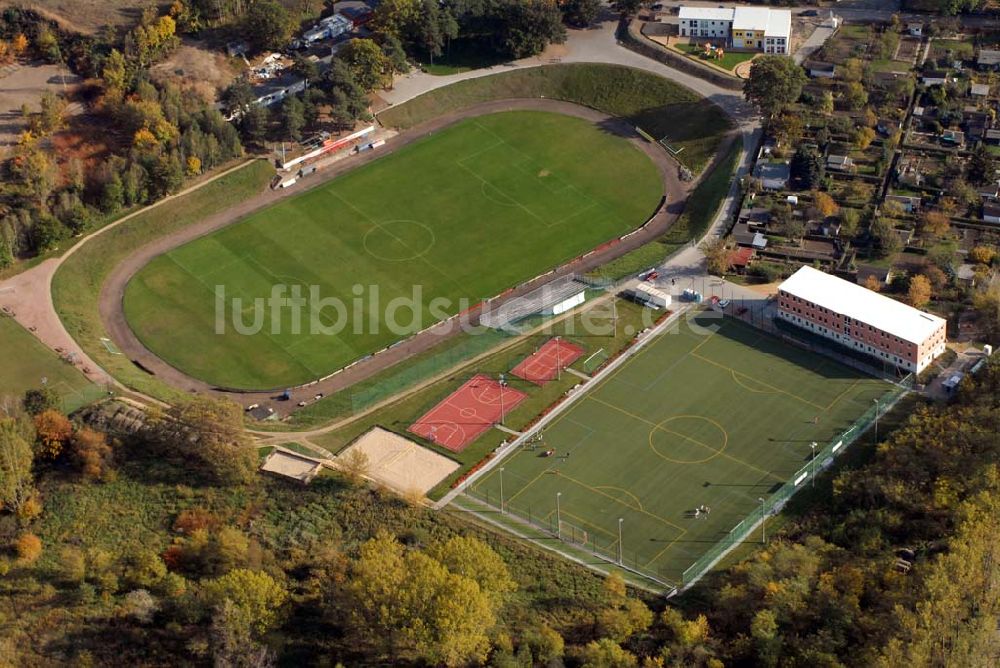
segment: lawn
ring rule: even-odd
[[[676,47],[694,59],[731,71],[739,64],[752,59],[759,54],[752,52],[725,52],[721,59],[705,57],[703,45],[695,44],[676,44]]]
[[[545,429],[543,444],[520,451],[473,485],[471,494],[499,506],[501,475],[507,509],[555,531],[557,495],[564,539],[575,540],[612,557],[617,557],[620,519],[624,562],[673,582],[710,547],[759,506],[758,498],[770,495],[810,460],[812,441],[823,445],[846,429],[891,387],[818,355],[794,348],[743,324],[704,313],[659,338],[600,383]],[[694,516],[693,510],[703,505],[711,511]]]
[[[131,388],[165,400],[175,400],[183,394],[141,371],[124,356],[111,354],[99,340],[108,336],[99,315],[98,303],[101,288],[107,276],[119,262],[143,245],[247,199],[265,188],[274,171],[266,161],[257,160],[186,195],[157,205],[87,242],[61,265],[53,280],[53,300],[64,326],[89,356],[104,369]]]
[[[62,410],[70,412],[103,396],[103,389],[92,383],[75,368],[62,360],[10,317],[0,316],[0,348],[3,360],[0,364],[0,398],[20,399],[26,390],[40,388],[45,378],[45,384],[57,393],[62,401]]]
[[[706,166],[714,156],[723,135],[732,127],[729,119],[719,107],[679,84],[645,71],[621,66],[598,64],[566,64],[528,68],[461,81],[429,92],[379,113],[379,119],[384,125],[404,129],[454,111],[488,101],[516,98],[542,98],[562,100],[587,106],[616,117],[627,119],[658,138],[668,138],[671,145],[685,150],[677,156],[687,166],[697,172]]]
[[[177,368],[216,385],[244,389],[278,388],[310,381],[405,338],[470,305],[531,278],[643,223],[662,196],[661,177],[649,158],[618,137],[580,119],[550,113],[507,112],[466,120],[408,147],[153,260],[129,284],[124,299],[125,315],[143,343]],[[297,322],[288,308],[271,309],[270,295],[277,284],[315,298]],[[223,328],[216,320],[216,286],[224,286],[226,296]],[[264,315],[259,330],[241,334],[234,322],[253,323],[253,315]],[[396,310],[394,319],[391,304],[406,299],[413,304]],[[263,304],[248,317],[245,311],[259,298]],[[342,308],[320,304],[318,300],[338,301]]]

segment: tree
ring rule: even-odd
[[[205,582],[202,587],[202,596],[211,607],[218,609],[228,602],[232,606],[230,622],[248,631],[251,636],[260,637],[277,625],[281,618],[282,608],[288,598],[288,591],[267,572],[244,569],[236,569],[218,578]]]
[[[638,665],[635,656],[623,648],[613,640],[606,637],[599,640],[591,641],[577,652],[577,657],[582,668],[633,668]]]
[[[52,409],[56,410],[60,407],[61,403],[59,396],[54,390],[46,385],[38,389],[30,389],[26,391],[22,400],[22,405],[25,411],[31,416],[35,416],[47,410]]]
[[[293,58],[293,62],[291,70],[295,74],[308,82],[314,82],[319,76],[319,68],[316,62],[305,57],[300,54],[296,54]]]
[[[421,7],[420,0],[384,0],[378,4],[373,12],[370,24],[371,28],[376,34],[394,37],[401,40],[409,28],[418,17]]]
[[[818,186],[822,173],[823,164],[822,157],[814,148],[800,144],[790,162],[790,176],[793,186],[799,190],[811,190]]]
[[[826,218],[834,216],[839,212],[839,207],[833,199],[828,193],[820,191],[813,191],[813,206],[820,217]]]
[[[858,227],[860,222],[860,214],[856,209],[848,208],[843,208],[840,214],[841,226],[840,235],[848,238],[853,237],[857,234]]]
[[[975,184],[981,184],[994,181],[996,180],[996,161],[990,151],[984,145],[980,145],[974,151],[968,162],[967,172],[968,180]]]
[[[378,44],[373,39],[355,39],[350,40],[340,51],[337,57],[348,65],[358,85],[366,91],[372,91],[378,88],[384,88],[391,80],[390,65]]]
[[[391,70],[395,74],[404,74],[410,71],[410,65],[404,48],[399,38],[389,34],[380,36],[379,44],[386,58]]]
[[[358,484],[363,478],[368,476],[371,470],[371,463],[367,454],[363,451],[359,449],[350,449],[344,456],[336,458],[340,469],[354,484]]]
[[[921,220],[921,232],[929,237],[940,238],[946,235],[950,229],[950,220],[948,216],[942,212],[931,209],[927,209],[924,213]]]
[[[776,55],[765,55],[754,59],[751,66],[749,78],[744,82],[744,94],[747,100],[755,106],[766,116],[770,118],[785,106],[798,100],[807,78],[803,69],[789,57]]]
[[[284,7],[275,0],[258,0],[252,4],[247,12],[243,22],[244,33],[253,47],[257,50],[280,50],[286,46],[292,33],[293,23]]]
[[[81,427],[72,435],[71,444],[72,458],[84,477],[91,480],[97,480],[105,477],[109,470],[112,450],[106,439],[105,435],[87,427]]]
[[[12,40],[11,44],[13,52],[16,57],[22,57],[26,52],[29,45],[28,39],[24,33],[18,33]]]
[[[569,24],[578,27],[587,27],[594,23],[598,16],[600,11],[601,4],[599,0],[569,0],[561,6],[566,20]]]
[[[0,418],[0,507],[19,512],[32,496],[34,492],[34,481],[32,473],[34,454],[31,445],[34,435],[29,421],[10,418]]]
[[[293,141],[300,141],[302,137],[302,130],[305,126],[304,105],[298,96],[290,96],[283,101],[281,110],[284,133]]]
[[[159,604],[155,598],[145,589],[138,589],[130,592],[126,595],[123,602],[122,611],[124,614],[133,618],[140,624],[147,624],[151,623],[155,614],[159,608]]]
[[[175,453],[189,462],[196,468],[201,468],[211,478],[224,484],[245,483],[253,477],[255,464],[248,437],[243,428],[243,412],[239,406],[232,402],[205,397],[196,397],[186,402],[176,403],[152,421],[150,435],[153,441],[165,451]]]
[[[901,250],[903,244],[889,220],[880,216],[875,218],[871,224],[870,232],[882,257],[893,255]]]
[[[231,601],[226,600],[216,610],[212,618],[211,635],[211,646],[215,667],[220,668],[272,668],[275,664],[273,652],[259,642],[242,620],[243,615]]]
[[[907,296],[907,300],[914,308],[922,308],[930,301],[931,295],[931,284],[927,277],[922,275],[911,276]]]
[[[34,417],[38,454],[44,458],[54,460],[60,456],[64,447],[72,435],[72,426],[67,417],[53,409],[48,409]]]
[[[562,43],[566,37],[566,32],[559,6],[550,0],[512,0],[505,2],[499,2],[494,9],[498,20],[497,37],[505,53],[512,58],[517,59],[536,55],[542,52],[549,43]]]
[[[444,43],[458,36],[458,25],[448,5],[443,7],[435,0],[423,0],[421,9],[409,30],[412,41],[428,56],[432,65],[435,57],[442,55]]]
[[[358,558],[351,564],[351,576],[345,585],[350,630],[353,641],[371,646],[400,660],[422,660],[427,663],[454,666],[485,661],[490,644],[487,634],[497,620],[493,600],[474,580],[451,572],[441,563],[424,553],[407,549],[388,533],[381,532],[361,546]]]
[[[864,287],[867,289],[877,293],[881,291],[882,287],[883,287],[881,282],[875,274],[869,274],[866,278],[864,282]]]
[[[37,560],[41,554],[43,547],[40,538],[34,534],[29,532],[24,532],[15,540],[14,547],[18,557],[22,561],[26,563],[31,563]]]
[[[990,246],[978,245],[969,250],[968,256],[969,260],[975,263],[986,265],[991,265],[997,256],[997,250]]]
[[[455,536],[429,553],[451,572],[470,579],[477,583],[482,590],[497,598],[497,604],[505,594],[515,591],[516,585],[505,563],[489,545],[474,537]]]
[[[866,150],[874,140],[876,136],[875,130],[869,127],[859,127],[854,133],[854,142],[858,150]]]
[[[725,274],[729,268],[730,246],[726,240],[720,237],[716,237],[706,241],[702,244],[701,249],[706,258],[707,267],[709,272],[720,276]]]
[[[647,4],[647,0],[612,0],[611,7],[617,11],[622,16],[631,16],[637,13],[641,7]]]
[[[857,110],[863,108],[868,102],[868,93],[863,84],[859,82],[849,82],[843,87],[842,98],[847,108],[851,110]]]
[[[255,104],[250,106],[240,118],[239,125],[240,131],[246,139],[254,143],[259,144],[263,142],[267,134],[268,126],[270,122],[270,114],[268,108],[262,105]]]
[[[819,109],[820,113],[824,115],[829,115],[833,113],[834,109],[834,99],[832,91],[827,90],[822,93]]]
[[[246,79],[241,77],[236,79],[222,94],[222,99],[226,109],[231,114],[238,117],[249,109],[255,103],[253,90],[249,83]]]

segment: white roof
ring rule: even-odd
[[[791,12],[787,10],[777,10],[764,7],[739,7],[734,10],[733,30],[751,30],[764,32],[765,36],[778,37],[789,37],[791,32]]]
[[[800,298],[839,314],[848,316],[877,328],[910,343],[920,344],[944,324],[945,320],[937,316],[929,314],[855,284],[807,266],[804,266],[779,286],[779,290]]]
[[[735,9],[733,28],[737,30],[753,30],[762,31],[766,30],[771,12],[770,8],[764,7],[739,7]]]
[[[770,37],[790,37],[791,33],[791,12],[788,10],[779,10],[771,9],[769,16],[767,26],[765,29],[765,36]]]
[[[679,18],[683,20],[687,19],[732,21],[734,16],[734,8],[708,7],[692,7],[682,6],[679,11]]]

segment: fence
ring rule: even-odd
[[[503,506],[503,512],[555,538],[586,552],[596,558],[642,577],[671,592],[676,589],[675,576],[668,575],[667,569],[652,569],[642,565],[638,552],[633,550],[622,550],[618,538],[612,535],[599,535],[595,532],[588,531],[564,519],[558,519],[554,507],[538,508],[530,506],[520,506],[505,502]],[[500,499],[492,496],[489,489],[481,490],[472,485],[463,490],[465,494],[474,498],[496,512],[501,512],[499,505]]]
[[[685,590],[704,575],[728,552],[747,538],[752,531],[765,521],[767,516],[780,512],[785,503],[814,476],[831,465],[836,457],[846,450],[853,443],[873,424],[877,424],[877,419],[890,410],[912,385],[912,376],[908,376],[904,381],[895,385],[846,430],[819,449],[807,464],[800,469],[775,492],[768,498],[762,500],[761,505],[748,515],[725,536],[710,548],[693,564],[682,573],[681,582]]]
[[[430,352],[397,370],[381,374],[370,380],[359,384],[351,391],[351,406],[353,412],[359,412],[431,378],[475,357],[495,348],[511,338],[506,332],[484,328],[474,334],[464,335],[462,339],[442,350]]]

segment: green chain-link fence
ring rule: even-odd
[[[739,544],[769,515],[777,514],[786,502],[815,475],[832,464],[833,460],[860,437],[876,420],[890,410],[912,387],[913,378],[911,374],[897,384],[875,403],[849,428],[817,450],[814,457],[759,506],[749,514],[724,537],[711,547],[693,564],[682,573],[682,583],[685,588],[694,583],[713,567],[726,553]]]

